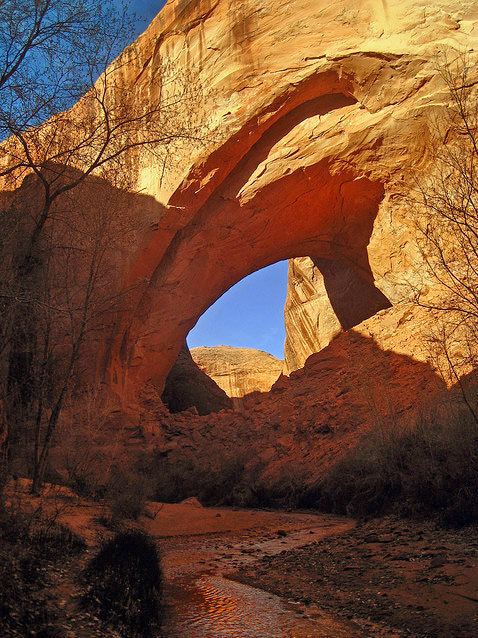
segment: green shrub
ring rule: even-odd
[[[126,636],[135,636],[148,637],[154,635],[161,625],[162,613],[162,575],[159,556],[155,544],[151,538],[139,531],[122,532],[104,544],[97,555],[91,560],[84,573],[85,591],[83,598],[83,605],[98,614],[103,622],[116,628]]]

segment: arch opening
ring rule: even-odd
[[[269,392],[280,377],[302,367],[307,357],[325,347],[340,331],[349,330],[391,304],[375,285],[371,274],[361,270],[354,262],[333,259],[301,257],[278,263],[249,275],[226,291],[200,318],[190,333],[179,357],[168,376],[163,399],[173,413],[194,407],[202,414],[232,408],[239,411],[244,408],[250,395]],[[304,272],[304,264],[310,269]],[[306,352],[301,358],[301,349]],[[225,401],[224,392],[230,402]]]
[[[151,383],[162,393],[166,378],[185,343],[186,337],[203,313],[233,285],[251,273],[278,262],[309,255],[323,282],[323,295],[337,319],[341,329],[347,329],[366,317],[369,301],[375,311],[391,304],[375,287],[367,249],[384,192],[383,183],[357,173],[351,164],[331,159],[331,148],[324,142],[330,130],[334,130],[334,145],[344,133],[344,123],[359,106],[356,99],[345,93],[331,93],[313,97],[305,95],[302,102],[277,119],[250,148],[204,202],[200,198],[195,212],[191,212],[190,191],[185,187],[183,209],[188,211],[188,218],[172,238],[168,246],[156,258],[151,251],[158,250],[154,238],[141,261],[149,265],[154,258],[157,265],[147,278],[133,319],[122,332],[122,347],[117,356],[121,394],[132,396],[146,383]],[[349,290],[360,289],[356,302],[350,305],[344,292],[346,280]],[[287,373],[303,365],[303,353],[286,368]],[[181,203],[180,195],[174,195],[174,205]],[[321,157],[317,152],[323,141],[324,147]],[[292,350],[289,338],[285,354]],[[239,152],[229,148],[226,153]],[[305,161],[310,153],[311,161]]]
[[[288,261],[281,261],[252,273],[236,283],[203,313],[187,337],[188,348],[228,346],[240,349],[250,348],[267,352],[279,359],[283,360],[285,339],[284,318],[284,307],[286,298],[288,271]]]
[[[244,397],[256,392],[268,392],[283,372],[284,346],[285,340],[284,309],[287,287],[288,264],[284,260],[253,273],[234,285],[203,314],[188,336],[187,342],[193,359],[199,369],[210,377],[230,398],[235,409],[240,409]]]

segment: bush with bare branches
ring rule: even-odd
[[[457,527],[476,523],[478,519],[478,505],[476,498],[478,487],[478,428],[470,412],[461,400],[441,405],[437,405],[420,415],[416,421],[407,428],[397,428],[394,420],[384,420],[367,436],[314,487],[304,496],[303,503],[337,513],[361,517],[378,516],[388,513],[394,513],[411,517],[433,517],[446,526]]]
[[[446,88],[445,97],[451,104],[431,121],[432,143],[430,154],[433,158],[432,172],[427,178],[418,180],[417,196],[414,201],[418,232],[417,239],[425,267],[422,285],[415,289],[415,298],[419,304],[428,308],[436,315],[438,327],[431,336],[432,349],[443,372],[451,381],[459,383],[462,375],[478,366],[478,218],[478,96],[475,66],[467,56],[455,53],[439,63],[439,72]]]

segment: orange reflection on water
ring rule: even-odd
[[[211,625],[218,630],[223,630],[231,626],[235,626],[241,622],[241,616],[239,612],[239,604],[237,599],[219,590],[208,580],[203,580],[198,583],[197,591],[204,601],[204,606],[207,610]]]

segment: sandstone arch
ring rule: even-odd
[[[258,196],[247,188],[267,172],[270,157],[295,137],[301,139],[315,129],[316,139],[326,127],[335,126],[357,106],[356,99],[344,93],[327,93],[303,102],[272,124],[244,156],[193,217],[175,236],[148,281],[148,286],[139,303],[139,311],[125,334],[128,340],[135,334],[134,347],[127,352],[123,349],[123,364],[138,366],[140,371],[138,383],[150,378],[161,389],[165,377],[175,360],[187,334],[202,313],[232,285],[252,272],[277,261],[308,254],[325,264],[334,262],[354,273],[356,289],[348,291],[350,308],[362,304],[359,314],[344,319],[344,327],[349,328],[391,304],[375,287],[367,252],[375,218],[384,193],[383,185],[379,181],[370,179],[345,166],[335,167],[327,156],[319,161],[314,157],[311,165],[276,176]]]
[[[421,1],[351,3],[347,0],[238,1],[226,0],[170,0],[148,29],[122,56],[115,87],[140,105],[158,99],[158,77],[162,77],[164,60],[172,60],[178,72],[185,70],[204,91],[201,104],[182,104],[181,118],[197,117],[209,133],[201,143],[172,143],[168,151],[170,162],[165,172],[162,159],[137,151],[130,156],[132,182],[141,194],[132,205],[142,227],[126,250],[117,277],[131,295],[108,330],[106,353],[101,351],[96,365],[119,394],[130,396],[150,378],[160,387],[186,336],[202,312],[231,285],[254,270],[281,259],[310,255],[326,275],[328,296],[346,329],[380,308],[407,300],[397,282],[414,275],[421,262],[413,246],[413,222],[401,202],[413,182],[412,173],[428,173],[432,162],[427,150],[429,114],[447,106],[447,98],[435,64],[436,53],[448,47],[474,52],[477,48],[476,1],[437,0],[432,7]],[[335,282],[346,271],[364,307],[338,299]]]
[[[281,259],[310,255],[325,275],[327,294],[344,330],[404,297],[395,281],[415,267],[417,257],[410,245],[410,223],[400,205],[400,198],[412,183],[410,170],[428,170],[426,109],[443,101],[443,87],[436,71],[434,57],[438,43],[461,46],[471,41],[467,19],[474,13],[471,1],[455,7],[441,1],[424,19],[422,10],[410,1],[396,6],[370,1],[353,10],[346,1],[335,4],[297,0],[285,6],[275,0],[267,0],[259,6],[243,1],[237,14],[230,11],[230,1],[190,3],[172,0],[137,44],[143,55],[152,50],[141,70],[141,91],[147,90],[148,76],[154,74],[158,56],[179,52],[185,45],[186,55],[177,57],[205,84],[213,86],[204,115],[212,121],[212,140],[190,157],[178,154],[163,184],[155,184],[155,163],[143,164],[139,183],[167,206],[158,233],[147,240],[133,266],[129,281],[142,281],[135,312],[120,325],[109,365],[110,377],[119,392],[137,388],[150,379],[160,388],[187,335],[201,313],[226,290],[249,273]],[[351,294],[342,299],[335,283],[345,275]]]

